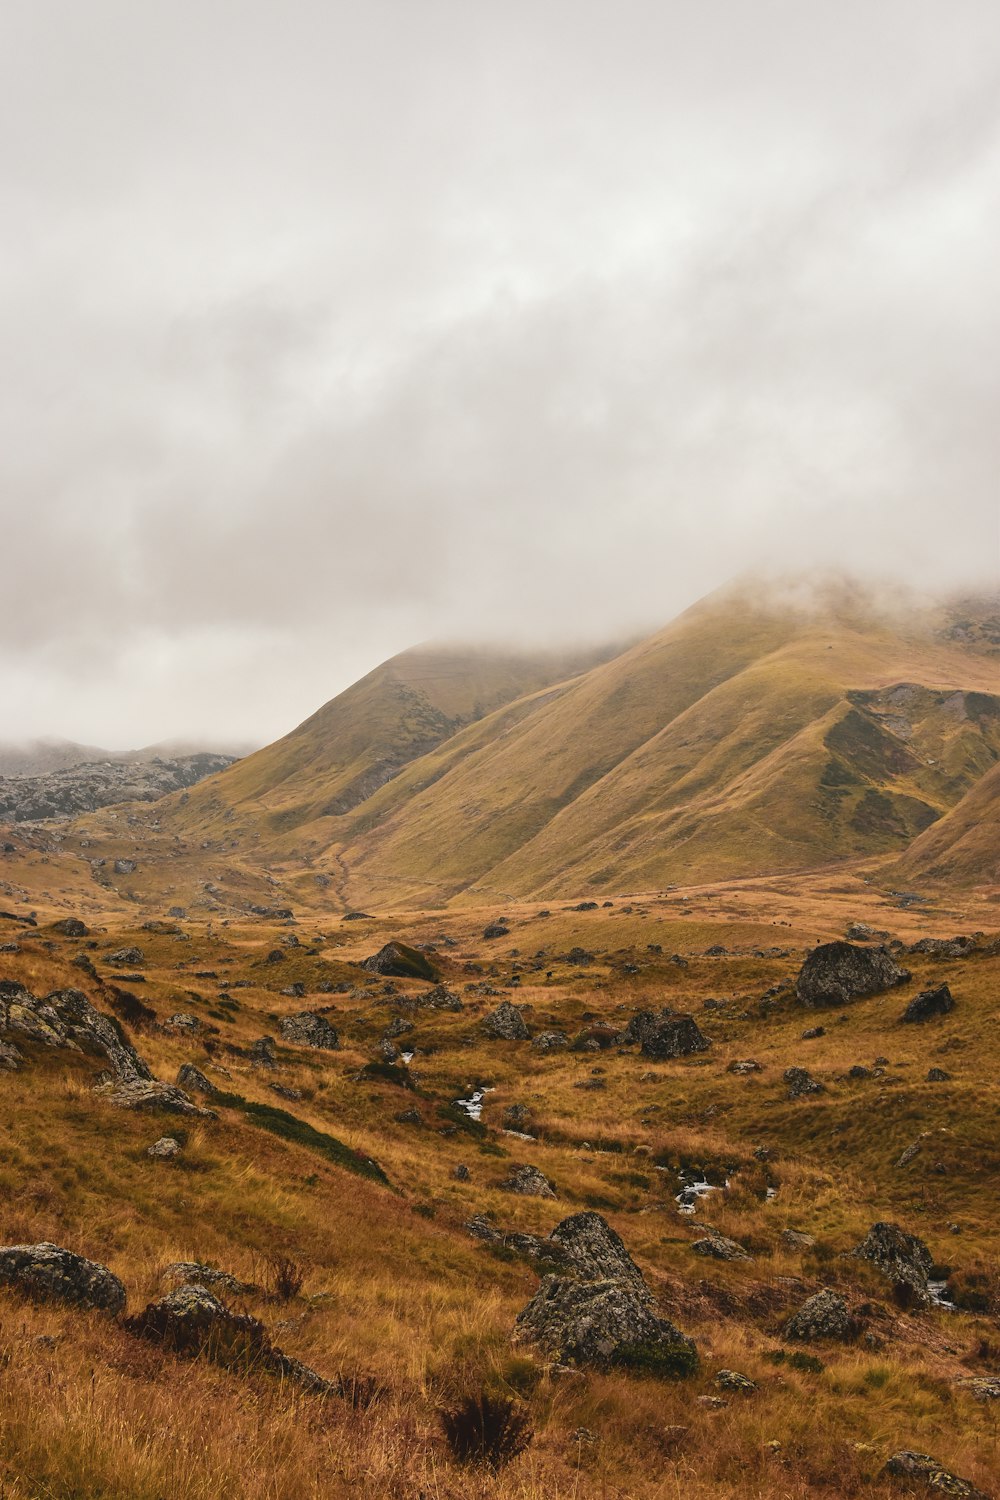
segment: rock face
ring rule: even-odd
[[[187,1283],[150,1305],[125,1323],[131,1333],[163,1345],[175,1353],[192,1357],[200,1355],[227,1367],[249,1371],[260,1370],[290,1379],[316,1395],[341,1395],[342,1387],[323,1378],[273,1345],[261,1323],[250,1315],[234,1313],[202,1285]]]
[[[36,998],[18,984],[0,980],[0,1032],[19,1033],[29,1040],[54,1048],[69,1048],[105,1058],[119,1081],[151,1080],[152,1075],[147,1065],[127,1039],[117,1021],[98,1012],[82,992],[74,989],[54,991],[43,999]]]
[[[946,983],[931,989],[921,992],[910,1001],[900,1018],[903,1023],[920,1023],[940,1015],[945,1015],[956,1007],[949,987]]]
[[[694,1342],[655,1313],[652,1295],[618,1235],[598,1213],[584,1211],[562,1221],[538,1250],[556,1260],[561,1272],[545,1277],[536,1293],[517,1319],[515,1336],[532,1343],[558,1360],[601,1367],[622,1366],[642,1369],[652,1373],[679,1375],[689,1373],[698,1364]]]
[[[916,1301],[925,1302],[930,1300],[928,1281],[933,1262],[930,1251],[920,1239],[890,1222],[880,1221],[873,1225],[864,1239],[852,1252],[854,1256],[877,1266],[892,1281],[895,1289],[906,1289]]]
[[[837,941],[818,946],[807,957],[796,980],[796,994],[801,1003],[811,1008],[843,1005],[859,998],[881,993],[910,979],[909,973],[898,966],[886,946],[860,947],[844,941]]]
[[[529,1164],[514,1167],[506,1179],[499,1184],[501,1190],[523,1195],[550,1198],[555,1198],[557,1194],[554,1186],[537,1167]]]
[[[528,1028],[520,1011],[509,1000],[503,1000],[483,1022],[483,1028],[487,1035],[496,1039],[511,1040],[527,1040],[529,1036]]]
[[[854,1336],[856,1327],[843,1298],[829,1289],[825,1289],[807,1299],[803,1306],[785,1323],[784,1334],[785,1339],[809,1342],[821,1339],[848,1340]]]
[[[105,1266],[48,1242],[33,1245],[17,1245],[0,1248],[0,1284],[12,1286],[30,1296],[41,1300],[54,1299],[89,1308],[95,1308],[117,1315],[123,1311],[126,1301],[124,1284]]]
[[[284,1040],[324,1050],[337,1050],[340,1044],[337,1030],[324,1018],[307,1010],[294,1016],[284,1018],[280,1023],[280,1032]]]
[[[988,1496],[969,1481],[962,1479],[946,1469],[932,1456],[907,1450],[900,1450],[893,1454],[886,1463],[884,1472],[894,1477],[922,1480],[931,1490],[943,1495],[955,1497],[959,1500],[989,1500]]]
[[[711,1043],[703,1036],[692,1015],[675,1013],[665,1008],[659,1015],[648,1011],[641,1011],[633,1017],[625,1034],[625,1041],[639,1041],[641,1054],[655,1060],[664,1060],[703,1052],[709,1049]]]
[[[425,955],[416,949],[397,941],[390,941],[375,954],[364,960],[361,967],[371,973],[392,977],[424,980],[435,983],[440,977],[437,971]]]

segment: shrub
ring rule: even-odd
[[[305,1277],[304,1268],[290,1257],[282,1255],[274,1255],[267,1260],[268,1278],[268,1288],[271,1295],[282,1302],[292,1301],[301,1291]]]
[[[528,1413],[511,1398],[491,1395],[484,1390],[479,1395],[465,1397],[457,1407],[441,1412],[442,1428],[452,1456],[458,1463],[479,1466],[495,1471],[518,1456],[531,1443],[533,1432]]]

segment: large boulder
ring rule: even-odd
[[[79,1306],[98,1309],[117,1315],[123,1311],[126,1301],[125,1286],[107,1267],[49,1242],[0,1247],[0,1285],[11,1286],[31,1297],[41,1300],[60,1300]]]
[[[639,1041],[641,1054],[655,1060],[664,1060],[703,1052],[709,1049],[710,1043],[701,1032],[692,1015],[676,1013],[665,1008],[659,1015],[649,1011],[641,1011],[633,1017],[625,1034],[625,1041]]]
[[[72,938],[82,938],[89,935],[89,929],[83,921],[74,917],[67,917],[57,921],[52,924],[53,931]]]
[[[28,1039],[55,1048],[69,1048],[105,1058],[117,1078],[122,1082],[153,1078],[150,1069],[127,1038],[118,1021],[97,1011],[83,992],[71,988],[55,991],[40,1000],[19,985],[8,981],[0,981],[0,1030],[19,1033]]]
[[[220,1092],[217,1088],[198,1067],[191,1063],[182,1063],[179,1068],[176,1079],[177,1086],[185,1090],[198,1092],[210,1096]]]
[[[885,1464],[884,1472],[893,1477],[921,1481],[931,1490],[958,1500],[989,1500],[988,1496],[971,1483],[948,1470],[933,1457],[909,1450],[899,1450],[893,1454]]]
[[[800,1002],[811,1009],[843,1005],[856,999],[884,992],[908,980],[911,974],[899,966],[884,945],[861,947],[842,940],[819,945],[807,957],[796,980],[796,993]]]
[[[693,1242],[691,1248],[693,1252],[705,1257],[726,1261],[749,1261],[753,1258],[739,1243],[711,1227],[705,1226],[703,1237]]]
[[[537,1167],[528,1164],[513,1167],[508,1175],[499,1185],[501,1190],[521,1195],[542,1197],[551,1199],[558,1196],[554,1185]]]
[[[410,946],[397,941],[390,941],[376,953],[363,961],[361,967],[369,972],[385,976],[436,982],[440,977],[438,972],[425,954]]]
[[[508,1040],[527,1040],[529,1036],[528,1029],[520,1010],[508,1000],[503,1000],[483,1022],[483,1028],[487,1035],[493,1038]]]
[[[282,1019],[279,1027],[282,1038],[287,1041],[325,1050],[337,1050],[340,1045],[337,1031],[326,1019],[312,1012],[306,1011]]]
[[[925,1303],[930,1300],[928,1283],[933,1261],[930,1251],[921,1239],[890,1222],[880,1221],[872,1226],[862,1242],[851,1252],[853,1256],[873,1264],[891,1280],[898,1296]]]
[[[954,1009],[955,1003],[948,984],[944,983],[936,987],[918,993],[907,1005],[900,1019],[904,1023],[922,1023],[934,1017],[947,1014]]]
[[[195,1104],[181,1088],[156,1080],[136,1080],[109,1085],[99,1085],[99,1090],[115,1107],[138,1112],[159,1112],[208,1118],[215,1118],[215,1112]]]
[[[564,1219],[547,1238],[531,1246],[534,1257],[557,1267],[557,1273],[545,1277],[536,1293],[517,1319],[515,1336],[527,1340],[559,1360],[604,1367],[619,1366],[661,1374],[685,1374],[694,1369],[698,1361],[694,1342],[655,1312],[653,1296],[619,1236],[598,1213],[586,1211]]]
[[[811,1296],[785,1324],[783,1336],[787,1339],[808,1342],[824,1339],[850,1340],[856,1332],[856,1325],[843,1298],[827,1288]]]

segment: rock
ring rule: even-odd
[[[805,1029],[801,1035],[801,1040],[810,1040],[822,1038],[827,1034],[823,1026],[817,1026]]]
[[[189,1013],[175,1013],[169,1017],[164,1024],[172,1030],[193,1033],[203,1029],[203,1024],[199,1018]]]
[[[302,1090],[275,1082],[269,1082],[267,1086],[269,1090],[278,1096],[292,1102],[296,1102],[301,1100],[303,1096]]]
[[[827,1288],[811,1296],[786,1323],[784,1329],[784,1338],[805,1342],[812,1342],[819,1339],[832,1339],[847,1340],[853,1338],[857,1330],[856,1325],[843,1298]]]
[[[643,1296],[650,1297],[641,1272],[627,1251],[620,1237],[601,1215],[593,1211],[582,1211],[561,1221],[547,1238],[559,1261],[580,1278],[595,1282],[609,1280],[629,1285]]]
[[[179,1142],[173,1137],[162,1137],[147,1148],[147,1153],[151,1158],[169,1159],[178,1154],[181,1148]]]
[[[283,1040],[325,1050],[337,1050],[340,1045],[337,1031],[326,1019],[312,1012],[305,1011],[296,1015],[283,1018],[280,1023],[280,1030]]]
[[[457,1164],[454,1169],[452,1175],[456,1181],[466,1182],[470,1180],[471,1176],[469,1167],[465,1164]]]
[[[203,1285],[186,1283],[148,1306],[140,1314],[125,1321],[128,1331],[165,1347],[175,1354],[193,1357],[200,1355],[224,1366],[251,1372],[260,1370],[289,1379],[316,1395],[344,1395],[344,1385],[326,1380],[273,1345],[262,1324],[250,1315],[234,1313]]]
[[[989,1500],[988,1496],[968,1481],[960,1478],[946,1469],[935,1459],[927,1455],[907,1450],[899,1450],[890,1457],[885,1466],[884,1473],[894,1477],[922,1480],[930,1489],[959,1500]]]
[[[781,1234],[781,1239],[786,1247],[793,1250],[804,1250],[813,1247],[816,1243],[815,1237],[807,1233],[789,1228],[785,1228]]]
[[[732,1060],[727,1067],[727,1072],[738,1075],[743,1075],[762,1072],[762,1065],[755,1060],[751,1059]]]
[[[124,1284],[105,1266],[48,1242],[0,1247],[0,1284],[11,1286],[33,1298],[62,1300],[83,1307],[98,1309],[117,1315],[123,1311],[127,1299]]]
[[[183,1063],[178,1070],[176,1082],[180,1088],[201,1093],[210,1096],[219,1092],[215,1085],[192,1063]]]
[[[664,1009],[659,1015],[646,1011],[640,1011],[633,1017],[625,1034],[625,1041],[639,1041],[641,1054],[656,1060],[664,1060],[703,1052],[709,1049],[710,1043],[701,1032],[693,1016],[689,1014],[680,1014]]]
[[[0,981],[0,1032],[13,1031],[50,1047],[65,1047],[101,1056],[107,1060],[117,1078],[122,1081],[153,1078],[150,1069],[126,1037],[117,1021],[98,1012],[82,992],[74,989],[55,990],[43,999],[38,999],[18,985],[9,981]]]
[[[705,1257],[726,1261],[749,1261],[753,1258],[742,1246],[713,1228],[705,1226],[702,1238],[693,1242],[691,1248],[693,1252]]]
[[[552,1030],[539,1033],[531,1040],[532,1049],[542,1053],[546,1053],[568,1047],[569,1039],[565,1032],[558,1030]]]
[[[1000,1377],[992,1376],[988,1377],[975,1377],[960,1381],[959,1384],[970,1390],[975,1399],[984,1403],[995,1400],[1000,1400]]]
[[[129,875],[135,872],[137,868],[137,862],[127,858],[119,858],[114,861],[113,869],[115,874],[120,875]]]
[[[23,1055],[14,1044],[0,1040],[0,1069],[8,1071],[17,1071],[24,1061]]]
[[[256,1285],[243,1282],[229,1273],[204,1263],[178,1262],[167,1266],[161,1274],[161,1280],[194,1283],[210,1289],[217,1288],[235,1296],[254,1295],[260,1290]]]
[[[495,921],[487,926],[482,933],[485,940],[495,940],[509,935],[509,927],[502,921]]]
[[[863,1065],[855,1064],[848,1071],[848,1078],[854,1080],[863,1081],[872,1079],[875,1075],[872,1070]]]
[[[538,1168],[528,1164],[513,1167],[506,1179],[499,1184],[501,1190],[523,1195],[554,1198],[558,1195],[554,1186]]]
[[[959,935],[951,939],[923,938],[910,945],[905,951],[909,954],[926,954],[936,958],[947,958],[956,959],[966,957],[978,949],[982,933],[969,935]]]
[[[895,1164],[896,1168],[901,1168],[909,1164],[918,1154],[922,1148],[922,1144],[919,1140],[907,1146],[900,1155]]]
[[[343,915],[341,920],[345,922],[351,922],[365,920],[372,920],[376,919],[371,914],[358,910],[352,910]]]
[[[930,1082],[941,1082],[950,1081],[952,1076],[945,1070],[935,1066],[930,1068],[926,1076],[925,1081]]]
[[[881,993],[910,979],[909,973],[898,966],[885,946],[859,947],[842,940],[818,946],[808,955],[796,980],[796,994],[802,1004],[811,1008],[842,1005],[859,998]]]
[[[363,961],[361,967],[371,973],[387,976],[436,982],[440,977],[437,971],[425,955],[414,948],[397,941],[390,941],[376,953]]]
[[[501,1120],[502,1126],[506,1129],[514,1131],[524,1131],[531,1121],[531,1114],[529,1108],[522,1103],[517,1102],[503,1109]]]
[[[680,1375],[689,1373],[697,1366],[695,1343],[652,1311],[648,1294],[643,1298],[630,1284],[614,1281],[586,1281],[554,1275],[545,1277],[538,1290],[516,1320],[516,1336],[530,1342],[561,1362],[606,1367],[638,1368],[651,1373]]]
[[[456,1013],[463,1010],[463,1004],[458,994],[450,990],[443,984],[439,984],[420,995],[417,1002],[420,1006],[442,1011]]]
[[[805,1068],[798,1067],[789,1067],[783,1074],[784,1081],[788,1084],[788,1098],[793,1099],[825,1092],[824,1086],[814,1079]]]
[[[847,929],[845,936],[849,942],[867,942],[874,941],[882,943],[889,942],[890,934],[884,931],[876,930],[868,924],[863,922],[853,922]]]
[[[109,1085],[101,1085],[101,1090],[112,1104],[123,1109],[140,1112],[155,1111],[208,1118],[215,1118],[215,1112],[196,1105],[183,1090],[176,1086],[153,1080],[137,1080]]]
[[[946,1014],[954,1009],[955,1003],[948,985],[943,983],[935,988],[918,993],[909,1003],[900,1018],[902,1023],[918,1023],[926,1021],[933,1017]]]
[[[483,1022],[483,1028],[487,1035],[495,1039],[514,1040],[527,1040],[529,1036],[528,1028],[520,1011],[510,1001],[504,1000],[496,1008]]]
[[[738,1372],[727,1369],[720,1369],[714,1379],[715,1385],[722,1390],[749,1394],[755,1392],[758,1388],[756,1383],[748,1377]]]
[[[904,1287],[917,1302],[925,1303],[930,1300],[928,1281],[933,1261],[927,1246],[918,1238],[890,1222],[881,1221],[872,1225],[865,1238],[851,1253],[855,1257],[876,1265],[892,1282],[897,1296]]]
[[[249,1050],[251,1062],[255,1066],[273,1069],[276,1065],[276,1045],[274,1039],[269,1036],[262,1036],[253,1042]]]
[[[724,1398],[711,1395],[701,1395],[696,1398],[697,1404],[708,1410],[717,1411],[726,1409],[730,1403]]]
[[[116,966],[128,966],[145,964],[145,956],[143,950],[135,946],[129,946],[110,952],[106,956],[106,962]]]
[[[90,930],[82,920],[74,917],[68,917],[52,923],[52,930],[66,936],[74,938],[82,938],[89,935]]]

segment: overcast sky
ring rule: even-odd
[[[3,601],[0,635],[0,739],[50,733],[120,748],[180,734],[260,742],[284,731],[385,656],[423,638],[602,635],[659,623],[749,564],[852,565],[934,585],[1000,576],[1000,3],[989,0],[277,0],[6,0],[0,11],[0,489]]]

